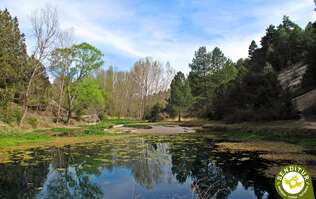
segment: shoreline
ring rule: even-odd
[[[184,133],[194,133],[193,129],[198,133],[203,133],[212,134],[228,140],[251,141],[281,141],[299,144],[303,143],[303,145],[312,146],[316,146],[316,128],[306,128],[298,121],[288,121],[264,123],[250,123],[226,124],[215,121],[188,121],[178,122],[168,121],[153,123],[142,121],[131,121],[120,124],[120,128],[116,128],[114,124],[110,120],[96,125],[88,126],[71,126],[64,128],[48,128],[44,129],[38,128],[31,131],[19,132],[14,133],[9,131],[0,133],[0,152],[26,148],[52,146],[60,146],[80,143],[101,141],[106,139],[110,139],[130,136],[151,135],[166,135]],[[160,129],[168,132],[156,133]]]

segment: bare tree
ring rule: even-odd
[[[48,7],[35,11],[31,17],[33,38],[35,38],[35,45],[34,50],[31,57],[35,60],[32,71],[31,76],[28,82],[24,96],[23,105],[23,110],[21,118],[18,125],[22,125],[28,110],[28,102],[32,84],[34,80],[42,71],[39,70],[49,54],[50,50],[54,47],[54,43],[59,32],[59,25],[58,21],[57,10],[54,8]]]
[[[50,66],[52,73],[55,77],[55,81],[56,79],[60,80],[54,82],[60,85],[58,85],[59,93],[57,97],[58,97],[57,104],[57,108],[56,123],[59,123],[61,113],[61,109],[64,96],[65,86],[65,78],[68,70],[71,64],[71,60],[67,57],[67,53],[66,52],[62,53],[59,58],[55,58],[58,57],[58,51],[62,51],[61,50],[56,50],[56,51],[49,61],[51,61]],[[71,30],[66,30],[68,31],[63,31],[58,35],[57,42],[57,49],[64,49],[63,51],[70,48],[74,43],[73,35]]]
[[[164,65],[160,62],[150,58],[144,58],[136,62],[131,70],[128,72],[113,71],[112,66],[107,72],[98,71],[96,76],[99,81],[100,85],[106,92],[108,96],[107,102],[111,101],[111,106],[106,107],[108,108],[107,113],[111,116],[143,118],[145,113],[145,109],[150,107],[159,102],[164,102],[168,95],[167,90],[169,89],[170,83],[175,73],[173,68],[168,63]]]
[[[145,112],[145,108],[150,104],[151,106],[149,98],[151,96],[157,95],[159,92],[167,90],[170,84],[172,77],[174,73],[171,69],[171,67],[169,64],[166,71],[163,66],[160,62],[147,57],[136,62],[131,72],[132,76],[133,76],[138,89],[138,93],[137,94],[139,98],[138,100],[139,102],[139,113],[138,117],[143,118]]]

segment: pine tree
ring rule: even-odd
[[[259,48],[258,47],[255,41],[253,40],[250,45],[249,47],[248,54],[250,59],[252,59],[254,56],[255,51]]]
[[[20,32],[19,27],[18,19],[11,16],[7,9],[3,11],[0,10],[0,67],[1,65],[0,72],[0,88],[3,89],[14,87],[18,85],[23,85],[26,78],[25,76],[27,67],[29,66],[27,63],[28,59],[25,42],[24,35]]]
[[[171,86],[171,91],[170,98],[169,102],[170,104],[178,114],[178,121],[181,121],[181,117],[182,113],[183,112],[189,108],[191,104],[193,99],[192,97],[190,88],[189,83],[182,72],[178,72],[172,81]]]
[[[15,96],[19,96],[21,95],[20,91],[24,88],[27,80],[28,72],[28,67],[30,67],[26,50],[24,35],[20,32],[19,27],[18,19],[11,16],[7,9],[0,11],[0,120],[7,122],[16,121],[18,117],[14,112],[14,111],[10,110],[9,103],[13,101]],[[15,100],[19,102],[19,97]]]

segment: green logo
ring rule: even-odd
[[[288,165],[281,169],[277,174],[275,178],[275,186],[280,196],[285,199],[315,199],[313,189],[312,180],[306,169],[301,166],[297,165]]]

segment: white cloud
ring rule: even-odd
[[[217,13],[213,13],[211,9],[206,6],[202,9],[191,13],[182,13],[183,11],[172,13],[166,13],[162,12],[159,16],[144,14],[138,10],[138,6],[127,0],[115,1],[106,0],[84,1],[69,0],[52,2],[48,0],[28,0],[27,3],[23,0],[3,0],[0,3],[0,8],[7,7],[13,15],[18,16],[23,31],[28,32],[30,27],[29,18],[28,18],[33,10],[44,7],[47,3],[57,7],[60,15],[60,20],[62,28],[68,28],[73,27],[78,41],[85,41],[90,42],[99,48],[107,50],[136,61],[139,57],[150,56],[165,62],[169,61],[177,70],[181,70],[185,72],[189,71],[188,65],[191,61],[195,51],[200,46],[207,46],[210,50],[216,46],[220,47],[226,55],[234,60],[247,56],[248,46],[253,39],[259,42],[259,38],[264,34],[266,27],[270,24],[279,24],[283,15],[289,15],[293,20],[303,24],[310,20],[316,20],[315,14],[313,12],[313,2],[310,0],[275,0],[273,4],[264,3],[264,0],[255,2],[262,2],[262,6],[257,7],[256,9],[248,10],[232,8],[218,8]],[[184,15],[198,31],[191,33],[191,27],[181,27]],[[191,3],[195,6],[200,3],[204,3],[192,1]],[[184,8],[186,4],[179,4],[179,8]],[[111,60],[111,57],[105,57],[106,60]],[[219,35],[219,37],[214,38],[213,35]],[[248,17],[252,19],[247,21]]]

